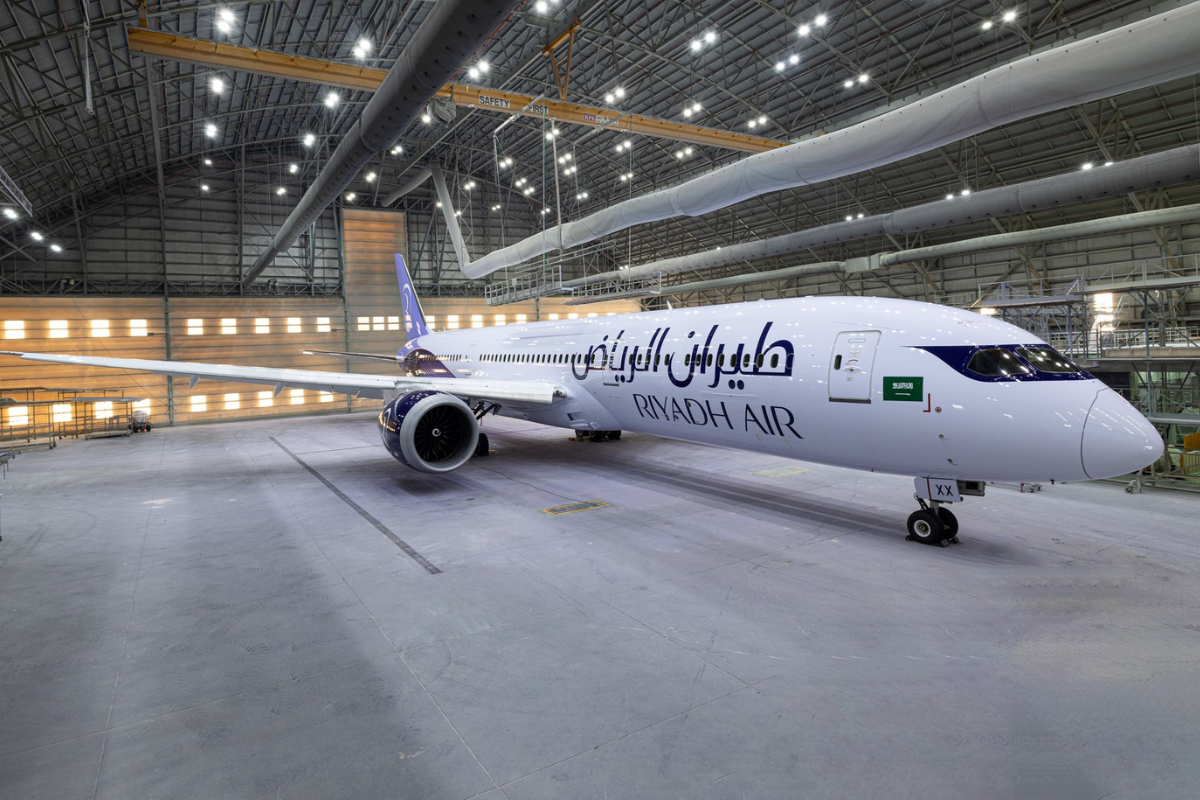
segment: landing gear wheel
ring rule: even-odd
[[[474,454],[475,457],[485,457],[489,455],[489,442],[487,434],[480,432]]]
[[[596,442],[603,442],[606,438],[609,432],[607,431],[594,431],[591,437],[591,441]]]
[[[944,506],[938,506],[937,511],[938,519],[942,526],[943,530],[944,540],[950,543],[958,544],[957,533],[959,528],[957,520],[955,516],[949,509]]]
[[[621,439],[622,432],[619,429],[614,431],[608,431],[608,439],[613,441],[617,441]]]
[[[574,432],[575,434],[575,441],[579,442],[588,441],[592,438],[592,431],[576,429]]]
[[[925,544],[947,546],[942,522],[933,512],[926,510],[919,510],[912,513],[909,517],[907,523],[909,534],[907,538],[912,541],[916,541]]]

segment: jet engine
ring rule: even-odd
[[[480,434],[476,416],[463,401],[452,395],[442,392],[421,390],[408,393],[389,402],[380,413],[378,418],[383,444],[394,458],[416,470],[429,473],[446,473],[459,468],[471,458],[475,451]]]

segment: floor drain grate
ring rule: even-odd
[[[611,506],[609,503],[593,500],[591,501],[583,501],[552,507],[541,509],[542,512],[550,515],[555,516],[602,508]]]

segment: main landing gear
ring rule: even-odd
[[[575,429],[575,441],[580,442],[586,441],[601,442],[608,440],[616,441],[620,440],[622,432],[619,430],[613,431],[589,430]]]
[[[956,517],[950,510],[936,500],[927,501],[918,495],[913,495],[922,508],[910,515],[907,522],[908,534],[907,539],[925,544],[936,545],[943,547],[960,542],[957,537],[958,525]]]

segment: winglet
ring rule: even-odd
[[[425,318],[403,258],[398,252],[395,257],[397,275],[403,313],[406,336],[409,341],[429,333]]]

